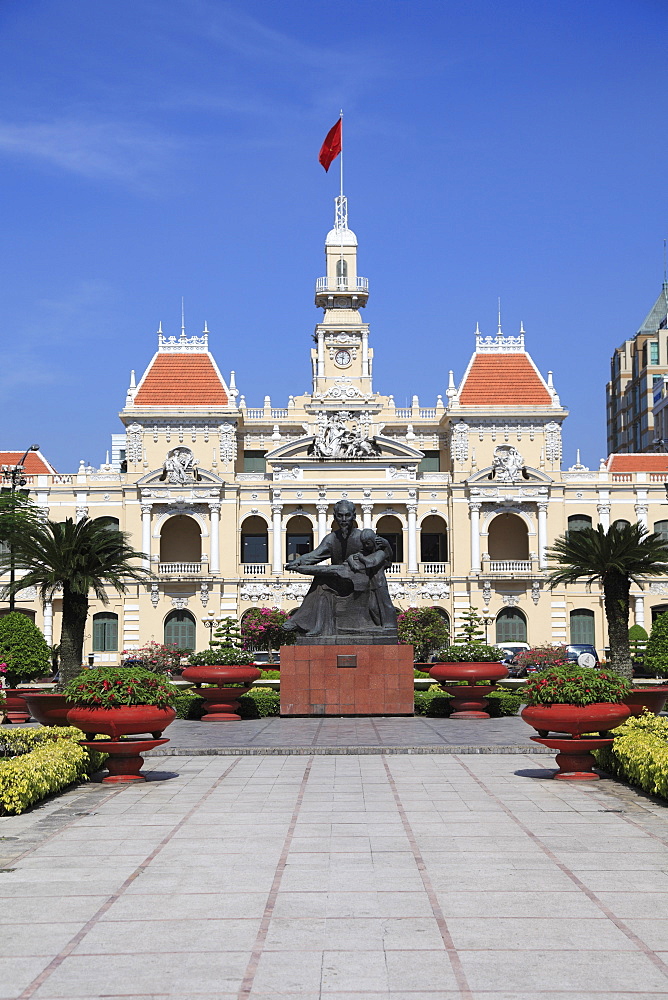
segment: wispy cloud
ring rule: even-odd
[[[15,124],[0,121],[0,153],[43,161],[53,166],[93,179],[109,179],[145,189],[161,170],[165,157],[172,155],[177,146],[176,140],[142,127],[121,123],[71,119],[61,119],[56,121]]]

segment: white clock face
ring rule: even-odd
[[[351,356],[349,351],[345,350],[339,350],[335,355],[334,359],[336,364],[339,366],[344,367],[350,364],[351,360]]]

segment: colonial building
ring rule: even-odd
[[[471,361],[458,383],[451,371],[438,398],[425,407],[416,396],[409,407],[400,407],[375,384],[370,333],[363,316],[369,293],[368,279],[358,274],[358,240],[348,225],[346,199],[336,200],[335,224],[325,240],[325,274],[315,282],[315,303],[323,312],[310,348],[311,391],[277,407],[267,395],[261,406],[251,406],[216,365],[206,328],[200,336],[157,334],[157,350],[138,382],[132,374],[120,418],[125,431],[112,436],[111,461],[59,475],[46,465],[25,471],[31,493],[52,519],[89,516],[128,531],[154,575],[149,586],[132,585],[127,596],[109,592],[109,606],[94,605],[85,649],[99,662],[117,662],[122,652],[151,639],[204,648],[209,637],[202,620],[211,613],[238,616],[258,604],[295,609],[310,581],[284,571],[285,562],[316,544],[331,528],[333,503],[341,497],[355,501],[359,520],[389,540],[396,558],[390,572],[390,590],[397,607],[434,606],[454,625],[471,604],[489,618],[489,639],[532,642],[594,642],[601,651],[607,643],[601,593],[584,585],[551,591],[546,584],[546,548],[556,536],[582,526],[624,519],[668,531],[664,484],[668,469],[668,455],[613,455],[593,471],[578,463],[563,470],[561,435],[566,414],[550,374],[541,375],[527,350],[525,334],[485,336],[476,328]],[[668,603],[668,584],[654,582],[633,591],[634,621],[643,623]],[[42,609],[31,591],[20,594],[19,606],[35,616],[50,642],[59,637],[59,601]]]

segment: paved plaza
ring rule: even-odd
[[[22,816],[2,818],[0,998],[7,1000],[347,1000],[645,1000],[668,995],[668,891],[666,807],[616,782],[574,783],[549,781],[553,763],[548,756],[505,753],[321,754],[153,757],[145,764],[150,781],[132,786],[83,785]]]

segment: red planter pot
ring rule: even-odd
[[[487,697],[495,687],[497,681],[507,676],[508,670],[503,664],[496,662],[448,662],[432,664],[429,675],[440,684],[453,699],[453,711],[450,718],[491,718],[485,710],[487,704]],[[490,681],[487,685],[473,683],[481,681]],[[452,683],[457,681],[469,682],[468,684]]]
[[[202,717],[202,721],[239,721],[240,717],[237,712],[239,698],[248,692],[253,682],[261,677],[261,671],[252,665],[234,666],[201,666],[188,666],[183,672],[183,678],[195,683],[197,693],[205,700],[205,713]],[[213,687],[202,688],[201,684],[213,684]],[[230,688],[231,684],[242,685]]]
[[[17,724],[29,722],[31,715],[24,696],[28,693],[25,689],[4,688],[3,692],[6,698],[6,705],[4,710],[8,721]]]
[[[81,729],[90,741],[96,734],[103,734],[115,739],[121,736],[151,733],[154,739],[160,739],[163,731],[177,716],[174,708],[161,709],[150,705],[137,705],[112,708],[102,708],[80,707],[70,708],[67,714],[68,724]]]
[[[624,704],[628,705],[633,716],[640,716],[645,708],[655,714],[659,714],[664,708],[668,695],[668,686],[660,685],[643,688],[634,688],[631,693],[623,699]]]
[[[67,716],[72,707],[66,701],[64,695],[58,693],[41,691],[37,692],[26,693],[24,697],[31,715],[36,721],[45,726],[68,726]]]
[[[531,737],[532,740],[558,752],[555,759],[559,769],[553,776],[555,779],[568,780],[598,780],[601,776],[592,769],[595,763],[592,751],[611,746],[614,741],[610,738],[579,738],[574,737],[552,738]]]
[[[601,702],[583,706],[578,706],[567,704],[555,704],[548,706],[526,706],[521,713],[522,718],[539,733],[540,737],[547,737],[550,732],[570,734],[575,740],[579,740],[582,734],[595,733],[605,734],[623,723],[631,715],[631,710],[626,704]]]
[[[140,772],[144,762],[141,754],[166,743],[168,739],[145,739],[141,740],[127,739],[113,739],[104,741],[88,740],[80,741],[80,744],[108,755],[105,765],[109,774],[102,779],[102,783],[123,783],[147,780]]]

